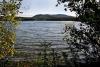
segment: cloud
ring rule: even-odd
[[[24,13],[19,15],[24,16],[33,16],[37,14],[62,14],[73,15],[74,17],[75,13],[71,13],[70,11],[65,12],[64,9],[63,5],[61,5],[58,7],[54,6],[57,4],[57,0],[23,0],[21,9],[19,10],[23,12]]]

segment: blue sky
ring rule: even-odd
[[[22,7],[21,5],[20,11],[24,13],[20,14],[22,16],[30,17],[35,15],[38,14],[64,14],[68,15],[75,16],[75,13],[74,12],[70,12],[68,9],[68,11],[64,11],[64,9],[63,5],[59,5],[58,7],[54,6],[57,4],[57,0],[23,0],[22,3]]]

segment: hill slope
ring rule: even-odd
[[[24,21],[34,20],[35,21],[74,21],[75,19],[76,18],[71,16],[60,14],[51,15],[47,14],[39,14],[37,15],[36,15],[32,17],[17,17],[20,19]]]
[[[44,14],[37,14],[39,15],[35,15],[34,18],[33,16],[34,20],[45,20],[50,21],[48,20],[58,21],[62,21],[75,20],[75,17],[65,15],[61,14],[51,15],[47,14],[43,15]]]

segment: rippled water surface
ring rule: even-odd
[[[17,36],[16,41],[16,46],[15,46],[17,50],[27,51],[31,51],[35,49],[39,49],[38,48],[37,46],[41,44],[41,42],[51,42],[51,44],[52,44],[54,48],[61,48],[65,46],[67,44],[63,41],[64,33],[63,35],[65,23],[66,24],[70,26],[72,25],[73,21],[23,21],[18,27],[16,31]]]

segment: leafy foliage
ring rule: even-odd
[[[86,62],[90,62],[97,59],[100,55],[99,53],[100,51],[100,11],[99,6],[100,8],[99,4],[100,5],[97,1],[98,0],[57,0],[58,4],[57,7],[60,4],[64,3],[65,7],[64,5],[65,9],[69,8],[71,11],[75,11],[77,16],[78,21],[82,22],[79,25],[80,30],[78,30],[75,26],[75,25],[67,31],[65,37],[66,35],[65,39],[68,44],[69,44],[70,50],[72,53],[73,51],[72,55],[75,59],[76,54],[77,56],[78,57],[82,55],[86,56],[85,57]],[[81,54],[81,55],[79,54],[80,52]]]
[[[19,10],[18,10],[21,4],[21,0],[11,0],[7,1],[3,0],[0,4],[0,19],[1,17],[0,26],[0,59],[10,55],[13,55],[14,53],[14,47],[13,47],[15,43],[15,38],[16,40],[15,36],[16,37],[15,33],[15,29],[18,24],[18,21],[15,19],[17,14],[18,14]]]

